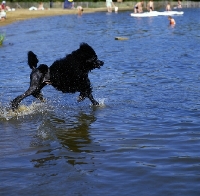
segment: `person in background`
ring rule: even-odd
[[[171,11],[171,7],[169,2],[168,2],[166,7],[166,11]]]
[[[176,23],[174,19],[170,16],[168,16],[168,20],[170,21],[170,25],[175,25]]]
[[[41,1],[38,6],[38,10],[44,10],[43,3]]]
[[[6,1],[2,1],[1,8],[2,10],[6,10]]]
[[[50,0],[50,8],[53,8],[53,0]]]
[[[112,0],[106,0],[106,4],[107,10],[110,14],[112,11],[112,6],[115,7],[115,6]]]
[[[3,10],[0,4],[0,21],[4,21],[6,18],[6,13],[4,9]]]
[[[182,8],[181,2],[182,1],[178,0],[178,3],[177,8]]]
[[[83,13],[83,9],[82,6],[77,6],[78,14],[80,17]]]
[[[7,11],[11,11],[11,8],[8,6],[6,6],[6,1],[2,1],[1,8],[2,10]]]
[[[134,13],[139,13],[143,12],[143,0],[142,1],[137,3],[134,7]]]
[[[147,8],[150,12],[154,10],[154,5],[153,0],[150,0],[148,4],[147,3]]]

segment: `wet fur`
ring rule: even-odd
[[[14,99],[11,103],[13,110],[16,109],[21,101],[28,96],[32,95],[33,96],[41,101],[44,101],[43,95],[41,93],[41,89],[48,84],[52,85],[56,89],[65,93],[71,93],[80,92],[79,96],[78,101],[83,101],[86,97],[89,98],[93,105],[97,105],[99,104],[93,97],[92,93],[92,89],[90,81],[88,77],[88,73],[95,68],[99,68],[103,66],[104,62],[99,60],[95,52],[92,47],[85,43],[80,44],[80,48],[67,55],[63,58],[55,61],[49,68],[46,64],[42,64],[37,67],[38,60],[36,55],[31,51],[28,52],[28,64],[32,70],[30,77],[30,86],[24,94],[20,95]]]

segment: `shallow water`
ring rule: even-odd
[[[81,17],[73,16],[60,16],[24,21],[0,28],[0,32],[6,33],[6,39],[0,50],[0,78],[1,83],[0,102],[0,195],[80,195],[200,195],[200,189],[200,122],[199,118],[200,112],[200,65],[199,60],[200,30],[199,9],[184,9],[184,16],[174,16],[177,23],[175,27],[169,26],[167,16],[161,16],[149,18],[134,18],[129,16],[130,12],[85,14]],[[93,70],[89,76],[93,86],[94,96],[100,103],[100,107],[92,107],[88,99],[77,105],[76,100],[77,94],[62,94],[50,86],[44,88],[43,93],[48,102],[42,104],[32,97],[26,98],[21,104],[21,110],[17,113],[8,110],[9,102],[28,88],[30,70],[27,64],[27,51],[31,50],[36,53],[41,63],[51,65],[53,61],[78,48],[81,42],[86,42],[94,48],[100,59],[106,63],[100,70]],[[117,41],[114,37],[128,37],[126,41]]]

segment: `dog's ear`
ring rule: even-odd
[[[89,46],[87,43],[82,42],[80,45],[80,47]]]
[[[92,47],[90,46],[86,43],[81,43],[80,45],[80,49],[87,49]]]
[[[28,54],[28,65],[29,65],[31,69],[35,69],[37,67],[37,63],[39,62],[36,55],[31,51],[29,51]]]
[[[96,54],[94,50],[91,46],[86,43],[81,43],[80,46],[80,50],[85,52],[86,54],[87,52],[87,56],[92,57],[93,55],[97,55]]]

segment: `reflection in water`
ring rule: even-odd
[[[41,146],[41,142],[45,149],[37,151],[37,155],[41,158],[33,159],[32,162],[36,162],[34,167],[41,167],[47,162],[48,164],[52,163],[56,160],[64,158],[67,159],[68,163],[73,165],[86,163],[85,162],[86,155],[83,153],[91,153],[95,150],[89,133],[89,129],[92,123],[96,121],[96,118],[94,114],[94,109],[91,114],[86,114],[81,112],[73,118],[65,120],[59,117],[51,116],[51,118],[47,117],[40,127],[39,126],[37,137],[37,141],[32,142],[32,146],[37,143],[37,145]],[[49,147],[50,143],[55,143],[51,141],[53,140],[58,142],[53,148]],[[69,122],[65,121],[69,120]],[[60,151],[58,154],[58,150]]]
[[[65,147],[69,148],[71,151],[76,152],[82,152],[82,151],[86,152],[90,152],[92,150],[86,149],[82,149],[82,147],[86,146],[91,143],[91,140],[88,131],[91,124],[96,121],[96,117],[93,115],[89,115],[82,113],[80,113],[77,117],[77,121],[74,127],[70,128],[66,130],[57,130],[56,133],[57,138],[61,141],[61,144]]]

